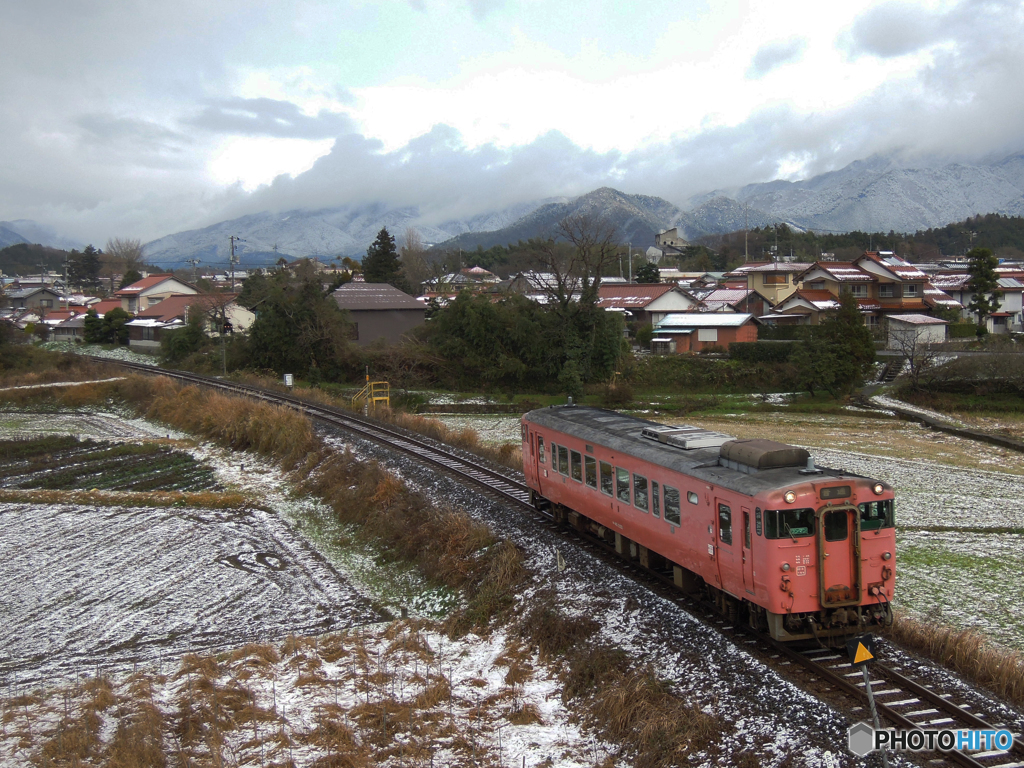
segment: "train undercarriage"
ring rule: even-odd
[[[887,601],[870,606],[858,605],[825,609],[813,612],[780,614],[768,611],[763,607],[708,584],[700,575],[677,564],[576,511],[530,492],[534,507],[551,515],[556,523],[568,526],[612,548],[621,557],[665,579],[671,578],[676,588],[710,607],[733,625],[745,625],[785,642],[815,640],[820,643],[842,641],[849,636],[865,631],[870,625],[891,626],[893,619],[891,606]]]

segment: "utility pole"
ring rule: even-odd
[[[629,273],[629,283],[633,283],[632,272],[632,266],[631,247],[631,243],[627,243],[628,251]]]
[[[64,260],[64,289],[62,297],[64,299],[65,309],[68,309],[70,305],[68,294],[69,293],[68,270],[69,257],[66,253]]]
[[[192,279],[193,283],[197,283],[197,265],[202,261],[194,258],[185,261],[192,266]]]
[[[748,214],[749,206],[746,202],[744,205],[744,241],[745,259],[745,263],[749,261],[748,242]]]
[[[231,278],[231,291],[234,292],[235,285],[234,276],[234,265],[239,262],[235,254],[235,242],[245,242],[245,240],[233,235],[229,237],[231,248],[230,262]]]

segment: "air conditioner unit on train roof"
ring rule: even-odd
[[[727,442],[735,440],[737,438],[725,434],[697,427],[682,426],[655,426],[642,428],[641,436],[668,445],[688,450],[720,446]]]

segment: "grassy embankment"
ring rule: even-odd
[[[675,697],[652,669],[633,666],[621,652],[597,639],[597,622],[565,614],[554,592],[525,606],[518,603],[520,591],[538,578],[524,566],[521,553],[509,541],[496,541],[488,529],[458,509],[435,507],[378,464],[357,461],[349,452],[333,452],[318,439],[308,419],[291,410],[176,385],[162,378],[131,376],[124,379],[77,386],[0,392],[7,405],[76,409],[99,403],[124,403],[146,416],[233,449],[255,451],[289,469],[300,492],[317,494],[386,558],[414,563],[426,577],[463,593],[463,607],[435,628],[454,636],[500,629],[513,638],[500,662],[508,666],[513,699],[515,680],[535,651],[560,674],[563,698],[571,700],[585,723],[621,748],[639,766],[668,766],[710,746],[716,734],[730,730],[725,722]],[[446,698],[451,712],[451,690],[442,673],[431,676],[429,647],[417,635],[427,624],[397,622],[395,643],[421,652],[426,685],[413,701],[388,688],[388,672],[378,659],[373,677],[358,634],[313,639],[295,638],[282,645],[247,646],[226,657],[187,656],[173,678],[177,690],[172,701],[158,704],[153,690],[161,680],[140,672],[122,686],[105,679],[90,680],[63,692],[63,710],[41,693],[22,694],[3,701],[3,736],[14,735],[33,761],[56,766],[95,762],[115,766],[161,765],[172,759],[185,763],[228,764],[258,748],[260,760],[288,766],[295,750],[316,747],[322,756],[317,765],[358,766],[378,764],[406,746],[422,760],[440,744],[482,764],[494,764],[495,756],[458,733],[442,715]],[[283,657],[325,695],[305,730],[284,732],[285,716],[274,707],[260,706],[246,679],[264,674]],[[346,710],[328,703],[332,683],[318,671],[324,661],[352,657],[355,676],[365,669],[366,703]],[[64,364],[60,375],[32,374],[18,383],[107,378],[111,372],[94,363]],[[539,715],[526,709],[508,715],[528,723]]]

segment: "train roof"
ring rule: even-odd
[[[567,434],[589,443],[691,476],[709,484],[730,489],[750,496],[810,481],[836,481],[863,477],[855,474],[816,466],[813,474],[808,473],[806,460],[795,461],[801,454],[804,459],[809,455],[805,450],[770,441],[756,440],[747,441],[693,427],[670,428],[652,421],[600,408],[566,405],[533,410],[524,415],[523,419],[541,427]],[[745,455],[766,457],[759,469],[756,462],[739,458]],[[670,436],[674,431],[685,437],[670,442],[666,441],[666,433]],[[773,465],[772,456],[784,458]]]

